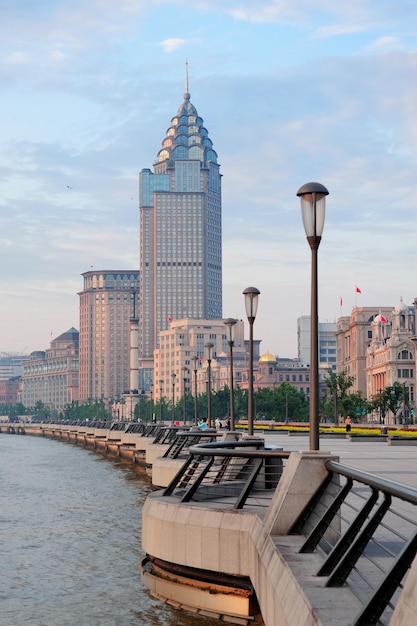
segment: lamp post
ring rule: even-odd
[[[312,255],[311,272],[311,298],[310,343],[310,450],[319,450],[319,369],[318,346],[318,300],[317,277],[317,262],[318,250],[322,235],[325,219],[325,199],[329,192],[323,185],[315,182],[304,184],[297,192],[297,196],[300,197],[302,218],[307,239],[310,246]]]
[[[164,381],[162,378],[160,381],[159,379],[160,393],[160,405],[159,410],[160,416],[160,421],[162,424],[163,418],[163,408],[162,399],[163,385]]]
[[[235,422],[234,403],[234,388],[233,357],[234,335],[234,328],[237,320],[233,318],[227,318],[224,323],[228,330],[228,342],[230,354],[230,379],[229,383],[230,389],[230,430],[234,431]]]
[[[153,408],[153,385],[151,382],[150,387],[150,406],[149,410],[150,414],[149,419],[150,423],[152,422]]]
[[[194,377],[194,424],[197,428],[198,424],[198,413],[197,406],[198,408],[197,389],[197,377],[198,367],[197,367],[199,360],[197,356],[193,356],[195,357],[192,357]]]
[[[186,383],[188,370],[189,369],[185,366],[182,367],[183,375],[183,422],[185,426],[186,424]]]
[[[174,425],[175,419],[175,384],[176,374],[174,373],[171,374],[172,382],[172,425]]]
[[[257,312],[258,302],[258,298],[260,291],[254,287],[248,287],[242,292],[245,297],[245,307],[250,329],[249,344],[249,369],[248,392],[248,435],[253,436],[253,357],[253,326]]]
[[[215,344],[209,343],[205,343],[205,347],[207,351],[207,360],[208,366],[207,370],[208,380],[207,403],[207,424],[208,428],[211,428],[211,360],[212,350]]]

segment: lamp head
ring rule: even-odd
[[[258,304],[258,297],[260,292],[257,288],[253,287],[248,287],[242,292],[245,297],[245,304],[246,312],[249,322],[252,324],[256,316]]]
[[[319,245],[324,228],[325,216],[325,199],[329,192],[326,187],[317,182],[312,182],[304,185],[298,190],[297,195],[300,199],[301,203],[302,218],[307,238],[310,244]]]
[[[228,329],[228,341],[229,343],[234,341],[234,327],[238,320],[234,318],[228,318],[223,321],[225,325]]]

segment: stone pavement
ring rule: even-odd
[[[380,477],[417,488],[417,445],[403,446],[392,446],[384,442],[373,441],[367,442],[351,442],[346,439],[335,438],[333,441],[327,438],[320,440],[320,451],[324,452],[328,451],[339,456],[341,463],[376,475]],[[309,435],[290,436],[286,434],[268,433],[264,435],[266,445],[270,443],[281,447],[286,451],[309,450]]]

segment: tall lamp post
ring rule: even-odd
[[[230,430],[234,431],[235,423],[234,400],[234,384],[233,361],[234,332],[235,323],[236,325],[237,320],[233,318],[227,318],[224,323],[228,330],[228,341],[230,357],[230,379],[229,383],[230,391]]]
[[[207,371],[208,379],[207,402],[207,424],[208,428],[211,428],[211,362],[212,350],[215,344],[209,343],[205,343],[205,347],[207,351],[207,360],[208,366]]]
[[[186,402],[186,385],[188,369],[186,366],[182,366],[183,376],[183,422],[185,426],[186,424],[186,407],[187,409]]]
[[[199,360],[197,356],[193,356],[195,357],[192,357],[194,377],[194,424],[197,428],[198,422],[198,408],[197,387],[197,382],[198,362]]]
[[[153,385],[151,382],[150,387],[150,407],[149,411],[150,413],[149,419],[150,423],[152,422],[153,412]]]
[[[258,302],[258,298],[260,291],[254,287],[248,287],[243,292],[245,299],[245,307],[250,329],[249,344],[249,369],[248,392],[248,435],[253,436],[253,358],[253,326],[257,312]]]
[[[162,378],[160,381],[159,379],[160,401],[160,405],[159,410],[160,416],[159,414],[161,424],[163,420],[163,408],[162,399],[163,385],[164,381]]]
[[[174,373],[171,374],[172,382],[172,425],[174,425],[175,419],[175,384],[176,374]]]
[[[311,300],[310,355],[310,450],[319,450],[319,366],[318,343],[318,300],[317,277],[317,261],[318,251],[324,227],[326,197],[329,193],[325,186],[315,182],[304,184],[297,192],[297,196],[300,197],[302,218],[307,239],[310,246],[312,255],[311,272]]]

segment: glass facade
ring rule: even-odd
[[[159,333],[168,328],[173,320],[186,318],[199,319],[220,319],[222,315],[222,243],[221,220],[221,176],[216,154],[202,120],[191,103],[189,94],[185,93],[183,102],[171,122],[154,165],[153,173],[150,169],[143,169],[139,175],[140,219],[140,282],[139,349],[140,369],[147,372],[148,381],[154,349],[158,347]]]

